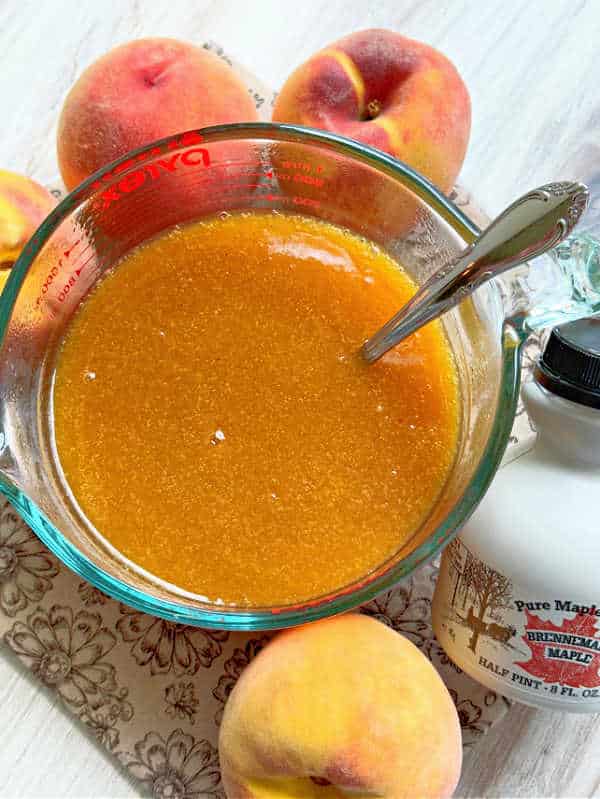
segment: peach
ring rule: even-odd
[[[151,141],[184,131],[219,124],[257,120],[257,112],[246,88],[229,66],[212,53],[184,42],[166,38],[151,38],[132,41],[110,51],[86,69],[72,88],[65,101],[58,125],[57,149],[60,172],[69,191],[105,164]]]
[[[219,750],[224,787],[229,799],[280,799],[298,797],[313,799],[378,796],[390,799],[450,797],[459,779],[462,753],[459,721],[453,701],[433,666],[412,643],[378,621],[363,615],[350,614],[279,633],[245,670],[230,695],[220,729]]]
[[[311,126],[344,135],[385,151],[419,171],[446,193],[451,189],[464,159],[470,131],[470,100],[466,87],[452,63],[434,48],[387,30],[373,29],[354,33],[329,45],[296,69],[287,80],[277,98],[272,117],[274,121]]]
[[[8,274],[7,269],[12,266],[23,248],[33,233],[56,204],[56,199],[38,183],[27,177],[5,170],[0,170],[0,268]]]

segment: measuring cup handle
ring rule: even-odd
[[[498,278],[498,285],[502,294],[507,322],[511,324],[523,339],[534,333],[555,325],[600,313],[600,241],[588,233],[572,235],[546,255],[537,259],[534,264],[528,264]]]

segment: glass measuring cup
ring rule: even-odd
[[[352,608],[392,585],[439,551],[461,527],[482,497],[502,457],[511,427],[518,394],[520,348],[529,330],[568,316],[583,315],[598,308],[595,243],[590,239],[570,242],[568,251],[487,285],[442,320],[455,355],[462,396],[461,434],[455,465],[434,507],[411,537],[387,560],[357,582],[295,606],[248,608],[213,603],[158,579],[122,556],[89,523],[63,479],[53,439],[51,387],[56,349],[79,303],[106,271],[131,248],[168,227],[208,215],[255,209],[298,212],[341,225],[375,241],[398,259],[419,285],[472,241],[479,231],[461,212],[422,177],[387,155],[334,135],[291,126],[250,124],[225,126],[184,133],[147,146],[104,168],[74,191],[49,215],[16,262],[0,302],[0,488],[48,547],[68,566],[105,592],[136,608],[184,623],[233,629],[263,629],[288,626]]]

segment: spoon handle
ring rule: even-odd
[[[589,192],[586,186],[577,182],[554,182],[531,191],[511,204],[455,259],[432,275],[419,289],[412,299],[378,331],[364,343],[361,352],[367,362],[372,363],[405,338],[433,319],[438,317],[456,305],[493,277],[540,255],[562,242],[572,231],[588,204]]]

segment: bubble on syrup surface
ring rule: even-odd
[[[225,439],[225,435],[222,429],[218,428],[211,437],[210,442],[213,446],[215,446],[220,443],[222,443]]]

